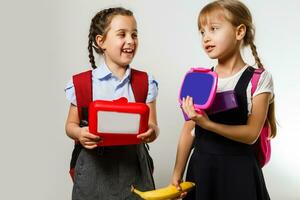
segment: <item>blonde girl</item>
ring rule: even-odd
[[[250,11],[242,2],[233,0],[219,0],[208,4],[201,10],[198,20],[198,27],[202,37],[202,45],[209,58],[217,60],[217,64],[213,69],[218,75],[219,79],[217,92],[234,90],[239,106],[233,109],[214,114],[207,115],[206,113],[199,114],[194,110],[192,98],[188,96],[183,99],[183,109],[192,120],[185,122],[182,129],[177,151],[177,156],[172,179],[172,183],[178,187],[178,183],[182,180],[187,161],[193,147],[194,147],[188,166],[186,180],[196,182],[196,189],[186,195],[185,199],[192,200],[264,200],[270,199],[265,183],[262,171],[259,165],[253,146],[257,139],[266,119],[271,123],[271,137],[276,136],[276,129],[274,113],[274,103],[273,84],[271,74],[265,70],[261,76],[255,93],[251,96],[251,81],[254,69],[245,62],[241,55],[241,47],[250,47],[258,68],[263,68],[254,43],[254,28]],[[195,127],[195,137],[190,133]]]

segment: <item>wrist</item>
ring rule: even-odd
[[[207,120],[207,122],[203,124],[203,128],[207,130],[212,130],[213,122],[209,120]]]
[[[74,131],[74,139],[77,141],[79,141],[81,135],[82,127],[76,127]]]
[[[182,179],[181,173],[178,173],[174,172],[172,178],[173,182],[174,181],[180,182]]]
[[[158,126],[154,124],[149,124],[149,127],[152,128],[155,134],[156,138],[159,136],[160,132],[160,130]]]

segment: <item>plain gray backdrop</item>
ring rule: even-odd
[[[140,46],[132,66],[153,74],[159,83],[159,95],[157,101],[158,120],[162,135],[151,146],[151,153],[155,162],[155,180],[158,187],[169,185],[174,163],[178,139],[183,120],[177,101],[180,84],[186,71],[193,66],[211,67],[216,63],[207,57],[201,47],[199,34],[197,30],[197,21],[198,11],[209,1],[199,0],[189,0],[185,1],[175,0],[154,0],[150,1],[142,0],[48,0],[7,1],[1,0],[0,13],[0,46],[1,60],[0,86],[1,94],[0,102],[1,132],[0,159],[0,199],[27,199],[38,200],[71,199],[72,182],[68,174],[69,162],[74,142],[65,135],[64,125],[69,105],[64,94],[64,87],[73,74],[89,69],[87,49],[87,38],[90,21],[94,14],[101,9],[113,6],[123,6],[134,12],[138,25]],[[299,122],[299,91],[300,43],[299,34],[300,4],[298,0],[274,1],[247,0],[243,2],[251,9],[257,30],[256,43],[261,60],[273,75],[275,86],[278,126],[278,135],[272,142],[272,161],[263,169],[270,195],[275,200],[293,200],[300,199]],[[248,49],[244,49],[244,57],[250,65],[254,62]]]

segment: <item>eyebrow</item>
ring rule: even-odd
[[[125,31],[125,32],[129,30],[125,29],[119,29],[117,30],[116,31],[116,32]],[[135,29],[131,31],[135,32],[139,32],[138,31],[137,29]]]
[[[205,25],[201,25],[201,29],[204,29],[205,26],[222,26],[222,23],[212,22],[210,22]]]
[[[214,23],[210,23],[210,25],[221,25],[221,23],[220,23],[212,22]]]

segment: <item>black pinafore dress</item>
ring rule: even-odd
[[[260,168],[252,146],[250,145],[234,141],[204,129],[196,125],[195,130],[195,136],[194,149],[188,165],[186,180],[195,182],[197,187],[186,196],[185,200],[269,200],[270,198],[265,183],[261,168]],[[223,124],[234,125],[241,125],[246,124],[248,115],[246,90],[255,69],[249,66],[243,73],[234,89],[235,91],[239,106],[237,108],[214,114],[209,116],[210,120]]]

